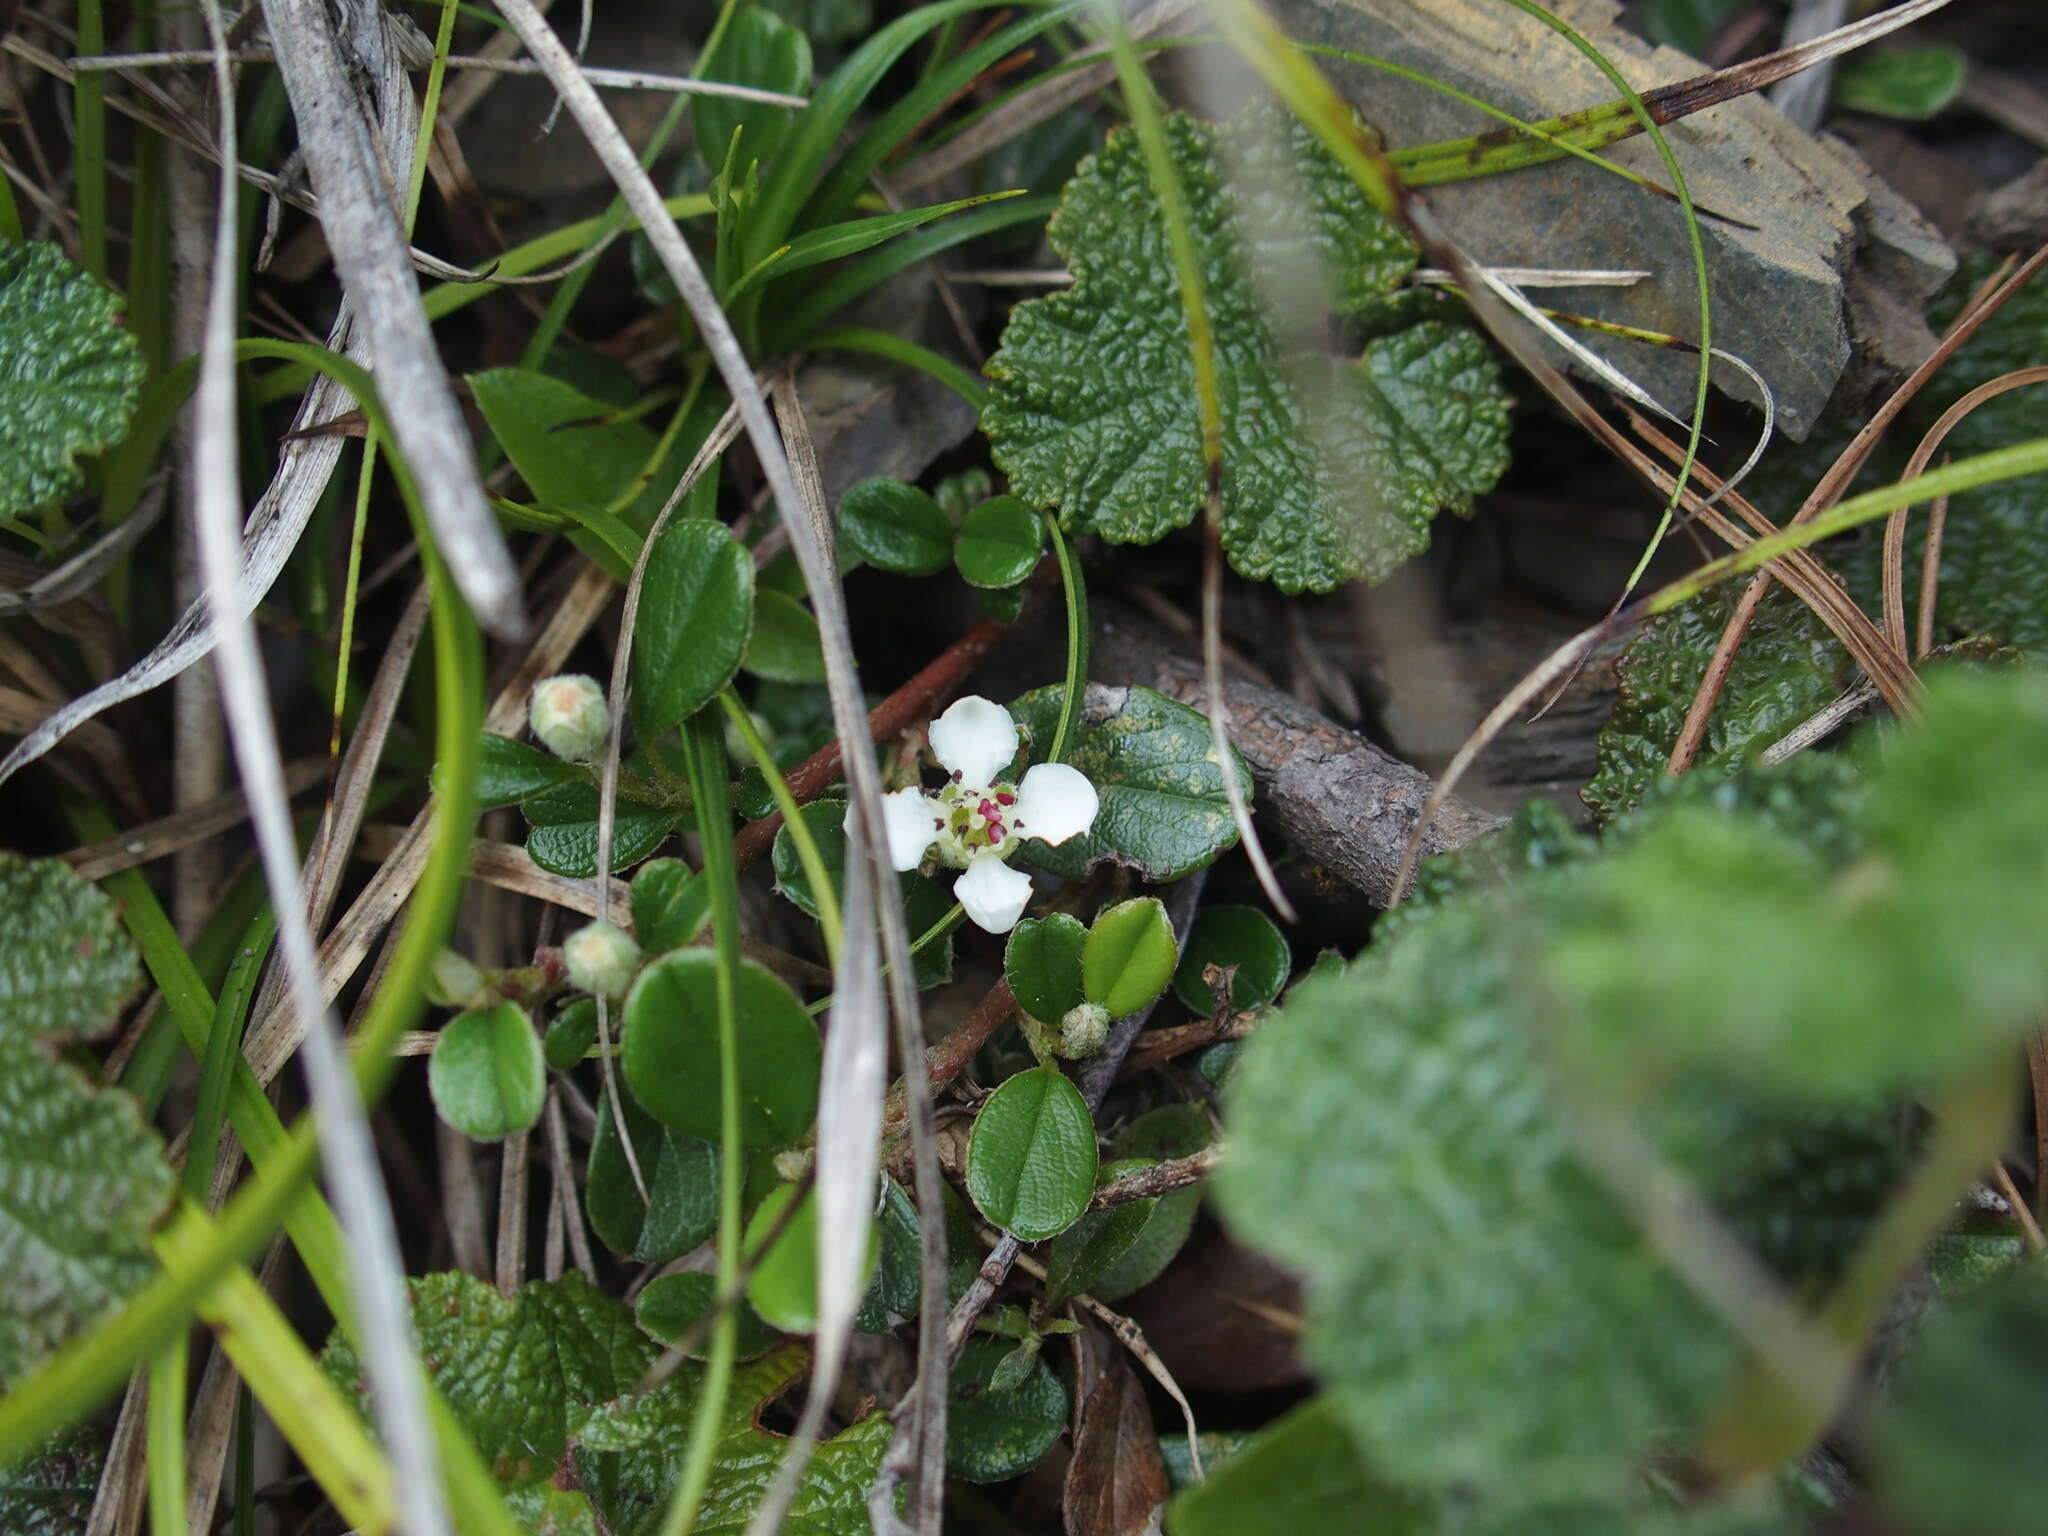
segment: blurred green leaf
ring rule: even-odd
[[[1874,51],[1864,48],[1838,61],[1831,88],[1835,107],[1920,122],[1935,116],[1951,104],[1963,88],[1968,67],[1965,54],[1954,46],[1939,45]]]
[[[806,34],[767,8],[753,7],[733,15],[717,45],[699,64],[703,79],[799,96],[810,93],[813,55]],[[714,95],[699,95],[692,103],[696,145],[710,173],[721,173],[735,131],[742,131],[742,159],[766,164],[786,133],[795,108]]]
[[[1014,496],[999,496],[983,502],[967,513],[954,547],[954,560],[963,578],[972,586],[985,589],[1007,589],[1025,580],[1038,564],[1044,549],[1045,527],[1039,516]]]
[[[816,683],[824,681],[825,670],[817,622],[811,611],[800,602],[780,592],[762,588],[754,593],[753,623],[741,665],[757,677],[781,683]]]
[[[465,378],[479,411],[539,503],[546,507],[571,511],[601,511],[624,495],[655,452],[657,438],[637,421],[621,420],[618,408],[584,394],[557,379],[533,370],[506,368],[470,374]]]
[[[514,1002],[463,1013],[440,1029],[429,1063],[429,1087],[438,1114],[450,1127],[475,1140],[498,1140],[530,1129],[538,1122],[546,1091],[546,1066],[541,1043],[523,1009]]]
[[[673,1346],[710,1318],[717,1293],[717,1279],[708,1273],[685,1272],[660,1276],[641,1291],[636,1303],[635,1317],[640,1328],[664,1344]],[[774,1334],[749,1304],[738,1302],[738,1354],[742,1359],[760,1354],[776,1343]],[[697,1333],[695,1343],[685,1351],[688,1358],[701,1359],[708,1347],[710,1334],[707,1328]]]
[[[679,859],[660,859],[647,862],[635,874],[631,888],[631,909],[635,938],[645,953],[658,956],[691,943],[709,923],[709,885]]]
[[[815,1194],[803,1185],[785,1184],[777,1186],[758,1206],[747,1227],[743,1248],[750,1255],[759,1254],[747,1283],[747,1296],[757,1313],[772,1326],[785,1332],[808,1334],[818,1325],[816,1281],[818,1234]],[[866,1267],[871,1275],[877,1255],[876,1233],[871,1222],[868,1233]],[[795,1210],[771,1244],[767,1238],[794,1204]]]
[[[1326,1395],[1297,1408],[1250,1437],[1219,1464],[1212,1462],[1206,1482],[1185,1487],[1169,1508],[1168,1525],[1174,1536],[1240,1536],[1249,1531],[1286,1531],[1292,1536],[1350,1536],[1367,1530],[1375,1536],[1417,1536],[1440,1529],[1438,1513],[1422,1498],[1374,1475],[1361,1458],[1337,1409]]]

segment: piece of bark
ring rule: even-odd
[[[1843,285],[1860,249],[1890,241],[1890,227],[1864,227],[1869,193],[1854,154],[1804,135],[1766,102],[1750,97],[1718,106],[1665,128],[1696,204],[1728,217],[1702,220],[1713,299],[1713,341],[1754,365],[1771,382],[1783,431],[1802,439],[1826,404],[1852,352]],[[1699,334],[1697,297],[1688,238],[1677,205],[1576,160],[1560,160],[1509,174],[1428,189],[1425,195],[1450,233],[1476,262],[1504,266],[1647,269],[1656,276],[1628,289],[1570,289],[1554,301],[1571,310],[1687,338]],[[1278,0],[1270,9],[1289,36],[1386,58],[1459,88],[1528,121],[1611,101],[1614,88],[1569,39],[1490,0]],[[1498,127],[1451,98],[1362,66],[1322,58],[1318,63],[1394,148],[1457,138]],[[1550,9],[1592,41],[1637,88],[1679,81],[1705,69],[1674,49],[1655,49],[1617,24],[1618,0],[1562,0]],[[1626,342],[1581,337],[1675,411],[1691,403],[1695,359]],[[1601,154],[1665,186],[1670,178],[1653,145],[1639,136]],[[1732,396],[1754,400],[1754,387],[1722,364],[1714,380]],[[1937,284],[1946,274],[1946,259],[1924,279]]]
[[[1142,1387],[1128,1364],[1119,1363],[1104,1374],[1085,1400],[1062,1490],[1062,1511],[1066,1536],[1141,1536],[1172,1491]]]
[[[1392,898],[1394,876],[1431,783],[1428,776],[1286,694],[1230,674],[1224,683],[1232,739],[1252,770],[1261,811],[1295,847],[1383,908]],[[1134,611],[1117,604],[1097,604],[1092,671],[1097,678],[1148,687],[1200,711],[1206,707],[1200,662],[1174,653]],[[1500,827],[1501,819],[1454,797],[1440,810],[1422,845],[1426,854],[1454,848]]]

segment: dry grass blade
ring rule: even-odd
[[[1979,406],[2014,389],[2048,381],[2048,365],[2015,370],[1974,388],[1944,411],[1915,447],[1900,478],[1911,479],[1922,474],[1952,430]],[[1887,519],[1884,537],[1884,622],[1886,635],[1902,653],[1908,644],[1904,606],[1903,553],[1909,508],[1901,508]],[[1931,596],[1924,593],[1920,618],[1921,654],[1930,648],[1933,621]],[[1932,566],[1938,579],[1938,542]]]
[[[208,294],[195,414],[196,529],[207,599],[219,631],[221,692],[280,937],[283,964],[302,1014],[311,1022],[304,1063],[326,1177],[348,1244],[358,1330],[376,1418],[392,1462],[405,1524],[417,1536],[439,1536],[451,1529],[441,1489],[436,1448],[428,1426],[402,1257],[360,1094],[323,1001],[313,938],[300,906],[297,847],[255,631],[246,617],[237,617],[240,494],[234,356],[237,303],[238,202],[235,178],[223,173],[214,232],[215,258]],[[222,163],[236,162],[234,78],[217,0],[202,0],[202,11],[216,54]]]
[[[324,0],[267,0],[264,8],[312,182],[321,200],[321,220],[335,265],[362,321],[398,447],[414,477],[437,544],[464,595],[486,628],[506,639],[524,629],[520,579],[479,483],[470,441],[419,296],[406,241],[393,201],[392,171],[378,152]],[[381,7],[363,0],[342,7],[356,55],[365,64],[394,50]],[[388,164],[409,165],[409,154]]]

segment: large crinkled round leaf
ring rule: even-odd
[[[706,705],[737,675],[752,629],[754,576],[751,558],[723,524],[703,518],[671,524],[662,534],[649,558],[635,622],[631,662],[633,715],[643,741],[660,734]]]
[[[121,440],[135,411],[145,366],[134,336],[117,321],[121,298],[46,242],[24,242],[0,250],[0,517],[25,512],[73,489],[80,479],[75,457],[105,449]]]
[[[474,1140],[497,1140],[530,1129],[537,1123],[545,1094],[546,1078],[542,1045],[523,1009],[510,1001],[461,1014],[441,1029],[429,1062],[429,1089],[439,1115],[448,1125]]]
[[[707,951],[683,949],[647,966],[626,998],[621,1058],[626,1080],[641,1105],[672,1128],[712,1142],[721,1137],[720,1050],[717,1007],[717,956]],[[794,1144],[808,1130],[816,1107],[821,1047],[816,1027],[788,986],[756,962],[741,960],[736,978],[736,1028],[739,1060],[741,1141],[752,1148]]]
[[[1157,883],[1177,879],[1205,865],[1238,840],[1220,769],[1214,759],[1210,728],[1204,716],[1148,688],[1091,684],[1063,759],[1083,774],[1098,791],[1099,809],[1091,829],[1056,846],[1027,840],[1021,857],[1063,878],[1076,879],[1102,863],[1116,862]],[[1033,755],[1042,754],[1052,742],[1065,688],[1056,685],[1031,692],[1012,702],[1010,712],[1030,733]],[[1233,748],[1240,783],[1250,790],[1250,772]]]
[[[1098,1160],[1093,1119],[1078,1089],[1058,1070],[1043,1066],[1012,1075],[984,1102],[975,1120],[968,1144],[967,1191],[990,1222],[1026,1241],[1041,1241],[1069,1227],[1086,1209],[1093,1192]]]
[[[951,1375],[946,1444],[947,1470],[968,1482],[999,1482],[1031,1470],[1050,1449],[1064,1428],[1069,1408],[1066,1389],[1041,1356],[1033,1361],[1021,1382],[1002,1390],[990,1386],[998,1366],[1017,1347],[1012,1341],[994,1338],[971,1338]]]
[[[104,1032],[139,980],[139,965],[112,901],[58,860],[28,860],[0,853],[0,1048],[13,1049],[45,1040],[91,1039]]]
[[[1378,579],[1426,546],[1430,521],[1444,507],[1465,513],[1506,467],[1509,404],[1486,346],[1467,326],[1428,321],[1367,341],[1360,356],[1336,355],[1321,325],[1325,313],[1354,318],[1376,309],[1415,265],[1415,247],[1393,222],[1373,208],[1312,135],[1289,115],[1262,106],[1220,128],[1175,114],[1165,128],[1199,258],[1214,337],[1223,428],[1223,541],[1236,570],[1290,590],[1324,590],[1351,578]],[[1123,543],[1150,543],[1190,521],[1204,504],[1208,482],[1185,312],[1163,218],[1135,134],[1123,128],[1070,181],[1047,232],[1076,279],[1069,289],[1018,305],[987,369],[993,388],[982,418],[995,458],[1025,502],[1057,506],[1067,527]],[[1313,298],[1313,335],[1280,334],[1271,303],[1326,275],[1331,291]],[[1268,295],[1255,272],[1295,287]]]

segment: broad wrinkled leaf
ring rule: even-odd
[[[633,718],[643,740],[665,731],[707,705],[736,676],[752,630],[754,574],[750,556],[723,524],[707,519],[689,519],[665,528],[649,558],[635,622],[631,665]]]
[[[777,1185],[759,1204],[747,1227],[743,1250],[751,1256],[759,1254],[747,1283],[747,1296],[760,1316],[772,1326],[790,1334],[814,1332],[817,1318],[817,1212],[814,1194],[802,1185]],[[870,1272],[877,1256],[874,1228],[870,1225],[867,1262]],[[771,1245],[767,1237],[780,1224],[782,1228]],[[783,1218],[794,1202],[796,1209],[784,1224]]]
[[[105,1457],[104,1437],[97,1427],[86,1425],[60,1433],[24,1460],[10,1466],[0,1466],[0,1528],[16,1536],[81,1536],[87,1529]]]
[[[588,770],[523,742],[485,732],[480,741],[480,763],[474,792],[480,809],[490,809],[513,804],[564,784],[589,781]]]
[[[1252,1039],[1230,1084],[1231,1155],[1213,1182],[1221,1210],[1236,1231],[1303,1275],[1307,1285],[1306,1355],[1375,1465],[1401,1468],[1404,1484],[1511,1486],[1525,1502],[1620,1488],[1642,1454],[1689,1429],[1727,1379],[1737,1351],[1575,1163],[1560,1101],[1536,1056],[1538,1028],[1522,1011],[1523,984],[1509,963],[1511,923],[1496,903],[1467,903],[1443,910],[1344,972],[1304,980]]]
[[[1011,932],[1005,944],[1005,976],[1019,1004],[1028,1015],[1045,1023],[1056,1025],[1067,1012],[1082,1002],[1082,959],[1089,933],[1079,920],[1065,913],[1053,913],[1041,919],[1023,919]]]
[[[990,1384],[998,1367],[1014,1348],[1010,1341],[983,1337],[970,1340],[951,1375],[946,1448],[947,1469],[955,1476],[976,1483],[1000,1482],[1028,1471],[1046,1454],[1065,1427],[1068,1409],[1068,1391],[1041,1357],[1034,1359],[1020,1384],[994,1391]]]
[[[1078,1089],[1056,1069],[1040,1067],[1015,1074],[990,1095],[977,1114],[969,1140],[967,1184],[969,1193],[988,1221],[1029,1242],[1051,1237],[1073,1223],[1086,1209],[1093,1191],[1098,1159],[1092,1116]]]
[[[509,1299],[470,1275],[442,1272],[413,1280],[414,1324],[430,1374],[501,1485],[515,1496],[559,1482],[580,1490],[599,1517],[597,1530],[640,1531],[669,1498],[693,1416],[704,1368],[691,1362],[646,1395],[621,1405],[660,1352],[623,1303],[604,1296],[573,1272],[556,1282],[531,1282]],[[760,1410],[802,1376],[803,1351],[786,1347],[738,1367],[732,1377],[697,1531],[738,1536],[772,1478],[784,1441],[756,1425]],[[784,1529],[796,1536],[841,1536],[865,1516],[865,1495],[890,1434],[887,1420],[875,1413],[819,1446]],[[523,1515],[548,1514],[564,1532],[583,1532],[574,1500],[529,1495],[517,1504]],[[329,1372],[361,1394],[360,1365],[339,1334],[323,1356]]]
[[[1063,759],[1084,774],[1099,792],[1100,806],[1092,829],[1057,846],[1027,840],[1021,857],[1063,878],[1077,879],[1100,864],[1114,861],[1157,883],[1177,879],[1207,864],[1237,841],[1220,768],[1213,759],[1209,724],[1202,715],[1148,688],[1090,686]],[[1056,685],[1023,695],[1010,705],[1011,713],[1030,734],[1033,753],[1042,755],[1052,742],[1065,688]],[[1242,783],[1250,786],[1250,774],[1239,755],[1236,766]]]
[[[642,1106],[675,1130],[710,1141],[720,1137],[720,1048],[717,1018],[717,957],[708,951],[685,948],[650,964],[636,981],[625,1002],[621,1057],[625,1080]],[[741,1141],[750,1148],[795,1144],[809,1129],[816,1106],[821,1048],[816,1026],[786,985],[757,962],[742,959],[736,979]]]
[[[145,365],[135,338],[116,318],[123,304],[118,294],[66,259],[55,244],[25,241],[0,250],[0,423],[0,517],[26,512],[73,489],[80,482],[75,457],[107,449],[122,439],[136,408]]]
[[[546,1076],[542,1045],[522,1007],[509,1002],[464,1013],[442,1027],[429,1062],[429,1087],[437,1111],[447,1124],[474,1140],[497,1140],[530,1129],[537,1123],[545,1097]]]
[[[140,1284],[154,1271],[148,1236],[174,1192],[174,1176],[133,1098],[119,1091],[93,1088],[75,1068],[52,1055],[65,1044],[102,1035],[136,984],[140,970],[111,901],[62,863],[0,854],[0,1385],[10,1383]]]
[[[809,94],[813,59],[807,35],[767,9],[749,8],[731,17],[717,46],[699,64],[704,79],[802,96]],[[723,171],[735,130],[742,131],[741,160],[765,163],[774,154],[795,109],[706,94],[692,102],[696,145],[711,175]]]
[[[1291,969],[1291,956],[1285,937],[1261,909],[1245,906],[1220,905],[1204,907],[1191,927],[1173,978],[1176,995],[1193,1011],[1206,1015],[1214,1010],[1214,996],[1204,973],[1206,967],[1235,968],[1229,987],[1229,1006],[1240,1011],[1263,1007],[1277,997]]]
[[[1373,1474],[1354,1445],[1343,1418],[1328,1396],[1314,1399],[1262,1429],[1222,1463],[1209,1465],[1207,1482],[1184,1488],[1170,1508],[1169,1523],[1176,1536],[1237,1536],[1252,1530],[1286,1531],[1292,1536],[1350,1536],[1366,1530],[1377,1536],[1418,1536],[1438,1529],[1438,1516],[1426,1501]]]
[[[1002,496],[985,501],[969,512],[962,525],[953,551],[955,562],[964,580],[979,589],[1005,589],[1022,582],[1036,567],[1044,549],[1045,527],[1039,516],[1016,497]]]
[[[1215,339],[1223,429],[1223,541],[1236,570],[1291,591],[1326,589],[1357,576],[1376,580],[1427,545],[1429,521],[1445,506],[1464,513],[1506,466],[1507,401],[1486,346],[1466,327],[1429,321],[1368,341],[1356,358],[1326,348],[1325,311],[1347,318],[1370,310],[1414,268],[1416,250],[1403,232],[1370,204],[1304,127],[1277,109],[1259,108],[1220,128],[1175,114],[1165,127],[1198,253]],[[1133,132],[1123,128],[1070,181],[1047,232],[1076,279],[1069,289],[1018,305],[986,370],[994,385],[982,419],[996,460],[1026,503],[1057,506],[1067,527],[1124,543],[1149,543],[1190,521],[1203,506],[1207,484],[1187,325],[1163,218]],[[1288,299],[1327,273],[1333,292],[1312,298],[1314,341],[1277,334],[1267,294],[1250,272],[1262,271]]]
[[[678,859],[659,859],[648,862],[637,871],[631,884],[631,908],[635,938],[645,953],[657,955],[685,946],[698,936],[709,921],[710,886]]]
[[[840,538],[849,550],[877,568],[902,575],[927,576],[943,568],[951,556],[955,531],[940,506],[921,489],[898,480],[877,477],[857,482],[843,494],[838,509]]]
[[[658,444],[653,432],[636,421],[620,419],[620,410],[539,371],[505,368],[470,374],[466,379],[478,409],[538,503],[546,507],[576,511],[602,511],[625,495],[651,459]]]
[[[1088,1001],[1104,1006],[1112,1018],[1126,1017],[1151,1003],[1162,993],[1174,973],[1177,954],[1171,922],[1161,901],[1153,896],[1124,901],[1099,913],[1090,928],[1083,950],[1083,991]]]
[[[747,640],[742,665],[751,674],[770,681],[795,684],[823,682],[825,670],[817,622],[811,611],[793,597],[768,588],[758,588],[755,593],[752,630]]]
[[[642,1200],[614,1128],[607,1093],[600,1098],[598,1127],[592,1147],[587,1174],[586,1205],[593,1230],[606,1245],[622,1255],[645,1263],[664,1263],[701,1245],[717,1227],[720,1156],[719,1144],[670,1130],[644,1111],[622,1087],[621,1098],[641,1174],[647,1185],[648,1200]]]

